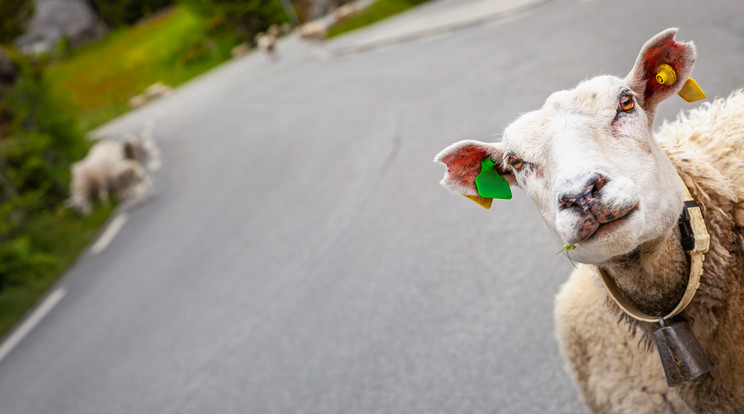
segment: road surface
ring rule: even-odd
[[[724,96],[744,83],[744,8],[739,0],[628,2],[555,0],[473,25],[416,36],[355,51],[348,46],[368,42],[454,2],[434,2],[405,15],[328,43],[324,60],[294,39],[281,43],[282,59],[274,64],[258,53],[233,61],[181,87],[172,95],[106,125],[97,133],[114,137],[141,130],[147,121],[155,121],[154,136],[163,151],[163,166],[154,176],[158,194],[156,201],[112,219],[113,229],[63,277],[46,305],[0,361],[0,412],[13,414],[56,413],[577,413],[583,409],[564,369],[553,334],[552,299],[572,267],[549,237],[531,204],[521,192],[487,211],[439,186],[444,169],[430,160],[445,146],[460,139],[496,140],[504,127],[520,113],[537,108],[552,91],[569,88],[588,76],[605,73],[626,74],[645,40],[667,27],[680,27],[679,39],[695,41],[700,56],[692,74],[710,96]],[[661,106],[661,119],[693,106],[674,98]]]

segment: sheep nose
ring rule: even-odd
[[[607,178],[599,172],[591,172],[580,176],[567,182],[563,186],[562,191],[559,191],[557,198],[559,209],[564,209],[576,206],[587,211],[591,201],[598,198],[598,193],[607,182]]]

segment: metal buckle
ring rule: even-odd
[[[695,237],[691,223],[691,219],[688,208],[693,207],[699,207],[695,201],[685,201],[683,210],[678,220],[678,223],[680,231],[680,241],[684,250],[689,252],[695,248]]]

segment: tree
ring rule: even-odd
[[[16,38],[24,33],[26,28],[26,24],[32,15],[34,10],[34,4],[33,0],[0,0],[0,44],[10,44]]]
[[[287,18],[279,0],[180,0],[180,3],[197,13],[212,18],[217,24],[226,26],[240,35],[250,38],[255,34],[265,30],[272,24],[286,22]]]
[[[174,0],[89,0],[92,7],[108,27],[116,27],[130,25],[145,17],[173,4]]]

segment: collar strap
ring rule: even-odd
[[[680,176],[680,181],[684,194],[684,208],[679,220],[682,246],[690,256],[690,275],[684,295],[676,307],[666,315],[660,317],[664,320],[668,320],[682,312],[691,302],[700,284],[703,268],[704,254],[709,250],[710,236],[707,231],[701,209],[691,196],[688,188]],[[599,273],[612,298],[616,303],[628,316],[643,322],[658,323],[660,316],[654,316],[643,312],[623,296],[615,281],[611,278],[599,267],[595,265],[595,270]]]

